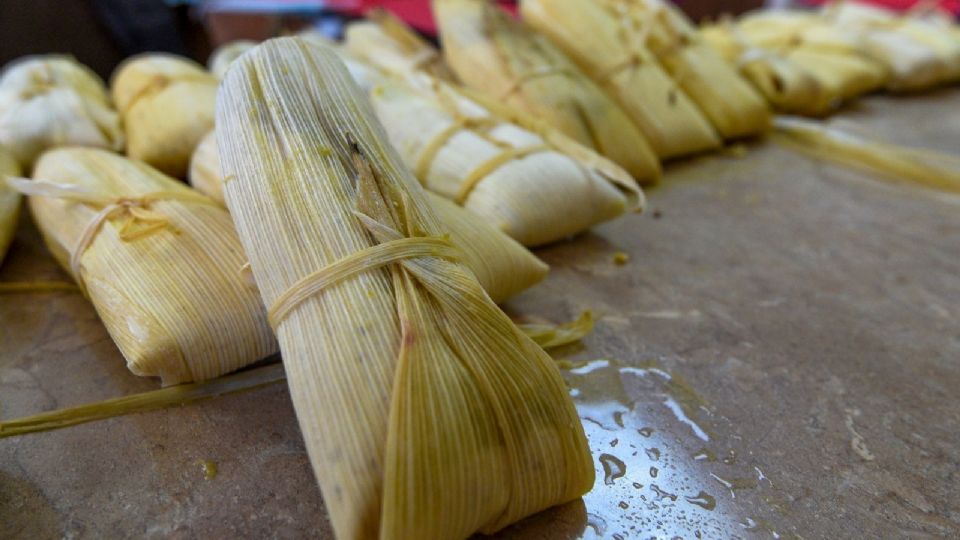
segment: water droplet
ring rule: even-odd
[[[615,411],[613,417],[614,415],[614,421],[620,428],[624,428],[625,426],[623,419],[624,412],[622,411]]]
[[[716,500],[713,496],[701,490],[695,497],[685,497],[685,500],[690,503],[710,511],[714,510],[716,506]]]
[[[638,489],[642,489],[643,487],[643,485],[637,482],[633,482],[632,484],[634,488]]]
[[[610,446],[612,447],[616,447],[618,445],[619,441],[619,439],[615,439],[610,442]]]
[[[610,367],[610,361],[605,359],[601,359],[588,362],[582,366],[568,371],[572,374],[583,375],[602,369]]]
[[[607,524],[605,520],[601,517],[593,513],[587,513],[587,526],[591,528],[597,535],[602,536],[604,535],[607,528]]]
[[[734,450],[730,450],[727,456],[722,459],[723,464],[732,465],[736,463],[736,455]]]
[[[638,433],[644,437],[650,437],[654,431],[652,428],[648,427],[645,427],[638,429]]]
[[[661,489],[655,484],[651,484],[651,488],[657,495],[659,500],[667,498],[674,502],[678,499],[677,495],[667,492]]]
[[[604,472],[604,483],[607,485],[612,485],[616,479],[618,479],[624,476],[626,472],[626,465],[623,461],[612,455],[604,453],[599,456],[599,460],[602,465]]]
[[[623,509],[627,509],[629,508],[629,504],[625,501],[620,501],[618,505],[619,507]]]
[[[659,460],[661,454],[659,448],[650,448],[645,450],[646,454],[648,458],[655,461]]]
[[[655,467],[650,467],[649,471],[649,475],[653,478],[657,478],[659,470]]]

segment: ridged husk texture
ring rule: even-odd
[[[20,213],[21,199],[20,193],[6,184],[5,177],[10,176],[17,176],[21,174],[20,166],[12,153],[0,145],[0,263],[2,263],[8,249],[15,235]]]
[[[109,203],[136,199],[150,193],[164,193],[146,204],[118,211],[104,222],[81,256],[78,279],[134,374],[161,377],[165,385],[208,379],[233,371],[276,352],[277,347],[255,288],[244,279],[240,271],[246,260],[229,215],[220,205],[148,166],[102,150],[71,148],[47,152],[38,162],[33,177],[85,192],[84,199],[101,199],[96,204],[60,197],[30,195],[28,205],[50,251],[65,269],[71,271],[70,257],[89,224]],[[185,200],[166,198],[172,192]]]
[[[638,128],[615,102],[552,43],[486,0],[434,0],[433,5],[441,35],[445,59],[463,83],[507,105],[538,117],[578,142],[593,149],[622,166],[641,183],[655,179],[661,174],[656,155]]]
[[[641,35],[628,25],[629,21],[600,2],[593,0],[522,0],[521,9],[525,21],[556,44],[618,102],[640,129],[660,158],[670,158],[717,148],[722,142],[711,125],[698,108],[663,68],[647,48]]]
[[[480,283],[495,302],[501,302],[544,280],[550,268],[528,250],[495,228],[482,217],[464,209],[436,194],[428,193],[429,202],[451,237],[451,241],[464,251],[464,264],[472,270]],[[225,204],[216,134],[212,131],[198,146],[191,162],[190,182],[196,189]]]
[[[699,107],[723,138],[730,139],[762,134],[769,129],[771,118],[770,110],[762,96],[699,36],[696,29],[683,13],[670,3],[660,0],[596,0],[606,8],[626,19],[634,32],[646,37],[646,44],[678,84]]]
[[[203,136],[212,129],[218,80],[199,65],[188,59],[168,54],[146,54],[130,58],[119,66],[112,77],[111,90],[114,101],[121,114],[127,137],[127,156],[146,162],[166,174],[180,178],[185,176],[191,155]]]
[[[29,169],[40,154],[47,149],[66,145],[99,147],[118,151],[123,148],[124,140],[118,115],[112,108],[105,86],[96,74],[69,56],[47,55],[23,58],[7,66],[0,77],[0,143],[9,149],[24,169]]]
[[[367,19],[349,24],[344,35],[345,47],[349,54],[361,61],[395,74],[405,74],[420,71],[442,80],[453,81],[455,77],[434,46],[422,38],[401,20],[384,9],[375,9],[367,13]]]
[[[603,170],[561,152],[539,134],[501,118],[447,84],[423,74],[412,74],[405,78],[384,78],[374,88],[370,97],[378,117],[400,155],[425,187],[458,203],[525,245],[534,246],[562,239],[642,205],[644,200],[641,190],[625,171],[609,176]]]
[[[464,538],[477,531],[492,532],[535,512],[580,496],[593,485],[593,465],[580,422],[555,364],[492,303],[469,271],[451,259],[457,251],[441,250],[363,270],[351,261],[348,275],[301,301],[278,324],[277,331],[297,417],[338,538],[427,539]],[[268,41],[241,57],[229,71],[219,94],[217,121],[226,195],[265,304],[271,306],[300,280],[356,254],[391,242],[426,243],[444,232],[419,185],[390,146],[369,105],[332,50],[310,46],[294,37]],[[315,151],[320,147],[332,150],[327,156]]]

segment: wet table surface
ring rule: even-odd
[[[663,184],[649,193],[650,208],[538,252],[553,268],[548,281],[507,304],[509,312],[563,321],[588,308],[599,316],[597,330],[581,344],[556,352],[589,435],[598,473],[597,486],[582,500],[539,514],[500,533],[503,538],[958,537],[960,526],[960,197],[938,194],[810,160],[769,143],[755,143],[743,157],[728,153],[671,164]],[[280,384],[177,409],[128,416],[0,442],[0,538],[184,537],[333,537],[312,475],[285,386]],[[0,418],[10,418],[157,388],[158,382],[132,376],[90,306],[76,293],[0,297]],[[841,115],[843,122],[885,140],[960,153],[960,90],[910,98],[872,97]],[[63,279],[25,218],[0,280]],[[219,474],[207,480],[198,462],[215,461]],[[618,250],[629,254],[630,262],[619,267],[611,259]]]

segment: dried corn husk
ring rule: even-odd
[[[21,199],[20,193],[6,184],[5,177],[10,176],[18,176],[20,172],[19,164],[12,154],[4,147],[0,145],[0,263],[2,263],[15,234],[20,213]]]
[[[655,154],[641,133],[624,111],[550,42],[511,18],[504,12],[486,0],[435,0],[433,4],[443,43],[443,50],[447,62],[464,83],[510,106],[538,117],[573,139],[618,163],[641,183],[657,178],[661,172]]]
[[[276,352],[276,344],[266,320],[266,314],[254,288],[240,274],[246,260],[227,212],[219,204],[145,165],[102,150],[71,148],[49,151],[38,161],[33,177],[40,182],[20,181],[19,189],[31,193],[29,207],[50,251],[84,288],[110,334],[125,357],[130,370],[139,375],[161,377],[165,385],[212,378],[247,365]],[[95,219],[107,215],[98,228]],[[85,249],[82,241],[92,233]]]
[[[765,100],[735,70],[725,63],[719,53],[704,42],[686,16],[672,5],[661,0],[598,0],[607,8],[627,19],[626,25],[646,39],[647,46],[680,86],[700,108],[723,138],[730,139],[761,134],[769,128],[771,116]]]
[[[264,301],[272,310],[298,420],[338,538],[464,538],[476,531],[491,532],[539,510],[578,497],[593,485],[593,467],[580,422],[553,361],[498,310],[465,267],[447,258],[457,258],[457,250],[443,247],[442,229],[418,185],[391,148],[370,107],[332,50],[310,46],[294,37],[267,41],[239,59],[228,72],[218,99],[217,126],[226,183],[225,192]],[[305,278],[334,264],[346,276],[305,297],[278,320],[276,302]],[[384,247],[409,246],[421,255],[368,268],[356,257]],[[314,151],[319,146],[333,150],[326,157]]]
[[[640,129],[659,157],[668,158],[719,148],[721,141],[709,122],[687,95],[671,78],[647,49],[642,36],[626,25],[628,20],[594,0],[525,0],[520,4],[524,19],[534,28],[552,40],[594,80],[616,100]]]
[[[458,203],[526,246],[534,246],[552,242],[580,232],[598,223],[617,217],[627,210],[644,205],[642,191],[625,171],[609,176],[608,171],[616,168],[611,162],[607,168],[592,166],[590,160],[580,161],[560,151],[539,134],[501,118],[447,84],[423,74],[413,74],[402,80],[388,77],[376,85],[370,97],[378,117],[401,156],[425,187]],[[594,164],[601,158],[593,154]]]
[[[435,194],[428,194],[430,203],[451,237],[451,241],[463,250],[465,257],[464,264],[473,271],[480,283],[495,302],[501,302],[542,281],[548,273],[548,267],[528,250],[495,228],[482,217],[474,214]],[[225,203],[216,134],[212,131],[198,146],[191,163],[190,182],[195,188],[220,202]]]
[[[257,42],[249,40],[235,40],[219,46],[213,51],[208,59],[207,66],[208,70],[216,77],[220,80],[224,75],[226,70],[233,61],[248,50],[256,46]]]
[[[960,159],[953,155],[927,150],[906,147],[865,139],[823,123],[791,117],[777,117],[775,121],[774,140],[815,158],[869,171],[897,181],[906,181],[943,191],[960,193]]]
[[[700,34],[705,41],[716,49],[750,81],[777,111],[816,116],[825,114],[842,101],[843,95],[829,92],[830,88],[824,85],[810,72],[790,59],[771,50],[766,50],[752,45],[739,35],[729,20],[720,23],[701,27]]]
[[[202,137],[212,129],[218,79],[189,59],[167,54],[145,54],[129,59],[119,66],[112,77],[111,92],[122,117],[127,136],[127,156],[147,163],[170,176],[185,177],[191,155]]]
[[[95,73],[69,56],[46,55],[23,58],[7,66],[0,77],[0,144],[5,145],[23,167],[29,168],[41,152],[49,148],[67,145],[100,147],[118,151],[123,148],[124,140],[118,116],[112,108],[104,85]]]
[[[385,10],[379,8],[368,11],[366,20],[352,23],[347,26],[344,37],[347,51],[357,59],[392,73],[405,74],[417,71],[421,71],[443,80],[454,81],[453,74],[434,46],[422,38],[401,20]]]

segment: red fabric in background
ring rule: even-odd
[[[332,9],[338,9],[353,15],[360,15],[375,7],[383,7],[397,15],[418,30],[431,35],[435,35],[436,27],[430,6],[430,0],[327,0]],[[512,12],[516,12],[515,1],[500,1],[499,3]]]

